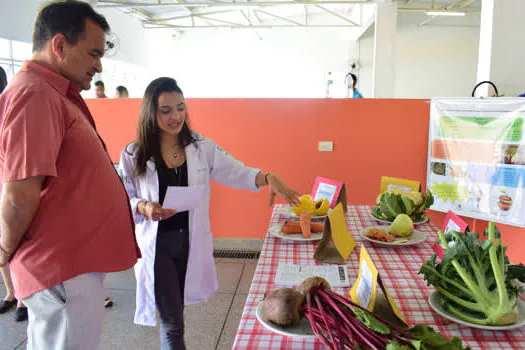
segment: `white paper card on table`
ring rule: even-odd
[[[333,265],[325,266],[288,264],[279,262],[274,283],[277,285],[286,286],[298,286],[307,278],[315,276],[321,277],[328,281],[331,287],[349,287],[349,280],[346,265]]]
[[[187,211],[194,208],[204,199],[205,191],[205,185],[199,185],[195,186],[168,186],[163,204],[163,208],[168,209],[173,209],[179,212]]]

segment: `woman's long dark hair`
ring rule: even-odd
[[[137,155],[137,161],[135,171],[135,175],[140,176],[145,174],[148,160],[153,157],[157,163],[161,159],[160,138],[160,130],[157,123],[158,99],[161,94],[167,92],[174,92],[184,94],[174,79],[166,77],[162,77],[152,81],[147,87],[141,103],[137,135],[134,151]],[[179,145],[183,148],[191,144],[196,144],[196,141],[188,124],[188,116],[186,113],[186,118],[183,127],[178,135]]]
[[[5,71],[0,65],[0,92],[1,94],[7,85],[7,76]]]

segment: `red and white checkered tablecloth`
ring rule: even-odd
[[[349,206],[346,218],[348,229],[357,242],[357,246],[346,263],[349,277],[351,283],[357,279],[359,263],[359,247],[364,244],[380,273],[382,280],[389,292],[398,303],[409,325],[422,323],[432,326],[448,337],[457,336],[462,339],[465,345],[477,349],[525,349],[525,328],[508,331],[487,331],[463,326],[447,320],[433,312],[427,300],[434,288],[427,286],[422,275],[418,275],[421,266],[433,253],[431,248],[437,237],[437,227],[430,223],[417,226],[417,230],[427,233],[426,243],[394,249],[377,247],[362,239],[358,232],[364,228],[379,224],[371,215],[370,206]],[[267,234],[264,242],[260,257],[253,279],[236,336],[233,349],[327,349],[317,340],[306,340],[283,336],[266,329],[258,322],[255,312],[258,305],[265,295],[278,288],[274,284],[275,275],[279,263],[288,263],[310,265],[321,265],[313,257],[318,242],[300,242],[285,240]],[[276,205],[273,212],[270,225],[284,221],[283,205]],[[351,288],[334,288],[335,291],[348,296]]]

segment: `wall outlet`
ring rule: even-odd
[[[333,142],[331,141],[320,141],[318,145],[318,150],[321,152],[333,152]]]

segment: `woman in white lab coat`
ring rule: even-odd
[[[183,94],[176,81],[170,78],[159,78],[149,84],[142,101],[136,142],[127,146],[121,153],[120,167],[135,219],[137,240],[143,256],[135,266],[137,285],[135,323],[143,325],[156,326],[156,310],[158,310],[161,322],[161,349],[185,349],[183,337],[183,305],[205,302],[214,294],[218,286],[213,255],[213,246],[209,215],[210,183],[211,179],[233,188],[257,191],[267,184],[270,188],[270,204],[277,194],[291,204],[299,204],[298,193],[288,187],[275,175],[245,166],[210,140],[189,129],[186,108]],[[192,186],[205,185],[205,198],[192,210],[178,213],[161,207],[168,186]]]

